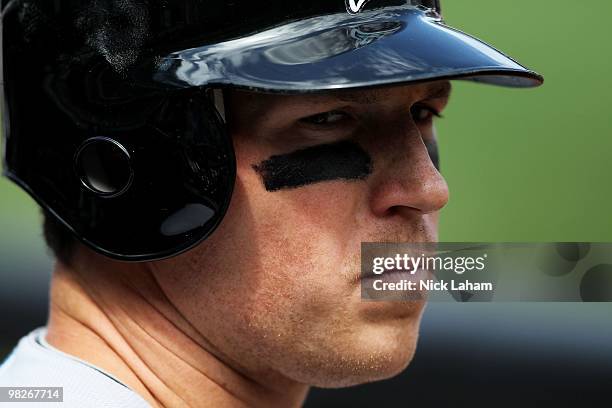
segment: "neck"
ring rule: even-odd
[[[46,340],[57,349],[85,360],[111,374],[140,395],[154,407],[201,406],[240,407],[296,407],[303,403],[308,387],[274,373],[256,380],[228,356],[223,355],[174,308],[158,285],[148,265],[113,262],[83,249],[73,263],[78,267],[69,267],[58,263],[53,274],[50,298],[50,310]]]

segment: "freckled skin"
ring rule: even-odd
[[[427,98],[430,84],[360,91],[364,97],[376,96],[376,103],[347,105],[359,120],[332,131],[317,132],[295,125],[299,118],[332,109],[328,96],[290,96],[256,95],[234,91],[226,96],[226,108],[236,152],[237,178],[233,198],[227,214],[217,231],[198,247],[182,255],[155,264],[155,276],[166,295],[179,311],[218,351],[225,361],[250,377],[264,379],[284,378],[301,383],[325,387],[347,386],[391,377],[405,368],[414,354],[420,319],[424,306],[423,302],[360,302],[359,251],[361,241],[409,242],[437,240],[438,211],[449,200],[446,183],[431,161],[426,145],[436,139],[431,124],[418,124],[410,117],[410,107]],[[354,181],[332,180],[274,192],[267,191],[253,165],[276,155],[339,140],[354,140],[371,156],[374,170],[366,179]],[[448,99],[436,97],[432,103],[441,110]]]

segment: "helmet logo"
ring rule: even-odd
[[[356,14],[360,12],[369,0],[345,0],[346,8],[348,13],[351,14]]]

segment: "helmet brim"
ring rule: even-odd
[[[228,85],[262,91],[295,93],[378,86],[445,79],[465,78],[480,82],[511,87],[534,87],[543,84],[543,77],[478,39],[446,25],[437,13],[417,7],[405,6],[375,10],[354,15],[343,13],[320,16],[290,23],[229,41],[176,51],[158,61],[154,78],[156,82],[179,87],[224,86]]]

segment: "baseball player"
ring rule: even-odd
[[[448,187],[440,173],[434,123],[449,101],[452,79],[515,87],[536,87],[543,78],[486,44],[445,24],[438,0],[217,1],[213,0],[2,0],[4,174],[28,192],[45,211],[45,236],[57,259],[52,277],[48,323],[23,338],[0,367],[0,387],[62,387],[61,402],[52,399],[43,406],[82,407],[294,407],[302,405],[311,386],[342,387],[390,378],[403,370],[413,357],[424,302],[361,302],[359,252],[361,242],[436,242],[439,210],[448,202]],[[19,406],[39,405],[33,395]]]

